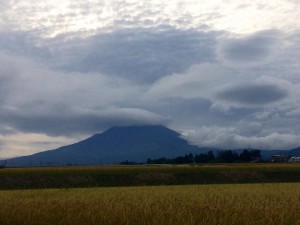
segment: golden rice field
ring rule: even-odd
[[[282,183],[280,184],[231,184],[167,186],[124,187],[102,188],[68,189],[20,190],[0,191],[0,225],[97,225],[178,225],[246,225],[250,224],[261,225],[287,225],[300,224],[300,183]]]

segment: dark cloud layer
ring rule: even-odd
[[[129,106],[139,98],[142,89],[121,78],[112,78],[108,76],[100,74],[76,73],[64,73],[50,70],[47,66],[31,60],[9,54],[0,54],[0,92],[1,96],[0,101],[0,119],[1,123],[0,130],[1,134],[5,134],[5,129],[9,128],[9,132],[16,131],[35,133],[42,133],[50,135],[66,135],[92,133],[99,132],[112,126],[125,125],[150,124],[165,124],[168,119],[158,113],[152,112],[144,109],[139,106],[135,107]]]
[[[220,59],[227,63],[232,64],[236,66],[255,66],[263,64],[269,61],[270,58],[273,57],[280,47],[280,36],[281,34],[277,31],[271,30],[269,31],[264,31],[249,35],[244,37],[238,38],[232,38],[226,39],[220,42],[218,49],[218,55]]]
[[[53,69],[62,70],[69,72],[94,73],[103,73],[113,76],[122,77],[137,82],[147,83],[152,82],[164,76],[174,73],[183,72],[194,64],[215,61],[215,51],[216,39],[221,32],[204,32],[191,29],[186,30],[182,30],[167,26],[152,28],[136,28],[115,30],[109,33],[102,33],[86,38],[79,38],[67,39],[63,36],[61,36],[45,41],[36,37],[34,34],[26,32],[0,32],[0,48],[4,51],[11,54],[34,59],[52,66]]]
[[[69,71],[92,72],[101,72],[117,76],[125,77],[132,80],[142,82],[151,82],[163,76],[178,72],[182,72],[194,64],[204,62],[210,62],[215,60],[214,49],[218,33],[212,32],[202,32],[190,29],[188,30],[181,30],[169,27],[143,29],[142,28],[117,30],[110,33],[103,34],[99,34],[93,37],[64,43],[63,54],[61,61],[65,64],[61,67]],[[61,57],[58,51],[56,57]],[[58,50],[61,51],[60,45]]]
[[[33,33],[22,31],[0,31],[0,50],[5,53],[17,55],[18,57],[33,58],[38,61],[46,60],[47,58],[48,62],[51,58],[50,52],[49,51],[46,47],[41,45],[43,41],[35,36],[35,34]]]
[[[223,100],[236,103],[247,105],[262,105],[276,102],[288,96],[288,92],[274,85],[266,84],[261,84],[251,83],[249,84],[244,84],[232,87],[223,91],[222,91],[217,94],[217,98]]]
[[[92,133],[97,133],[114,126],[144,125],[153,125],[168,124],[168,118],[159,115],[146,110],[134,108],[110,108],[112,109],[99,110],[93,113],[81,113],[69,111],[61,109],[55,113],[51,113],[42,115],[33,113],[32,114],[24,112],[12,112],[2,113],[1,118],[5,120],[4,124],[15,128],[22,132],[43,133],[56,136],[63,135],[68,135]]]

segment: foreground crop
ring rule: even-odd
[[[85,224],[112,224],[117,225],[128,224],[132,225],[153,224],[187,225],[216,224],[234,224],[238,225],[255,224],[289,225],[300,223],[300,184],[262,184],[208,185],[136,187],[106,188],[66,189],[33,190],[13,191],[0,191],[0,225],[7,225],[21,224],[25,225],[70,224],[74,225]]]

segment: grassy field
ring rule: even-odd
[[[72,189],[15,190],[5,191],[0,191],[0,225],[7,225],[97,225],[128,225],[155,225],[159,224],[164,225],[221,225],[246,225],[250,224],[263,225],[287,225],[300,224],[300,183],[282,183],[280,184],[235,184],[168,186],[98,188]]]
[[[0,189],[4,190],[19,189],[50,188],[96,187],[142,186],[147,185],[174,185],[197,184],[217,184],[260,183],[275,183],[300,182],[300,164],[209,164],[203,165],[163,166],[106,166],[84,167],[48,167],[34,168],[8,168],[0,170]]]

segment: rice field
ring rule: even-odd
[[[0,191],[0,225],[99,225],[171,225],[241,225],[286,225],[300,224],[300,183],[282,183],[278,184],[223,184],[201,185],[166,186],[122,187],[98,188],[54,189],[42,189]]]

